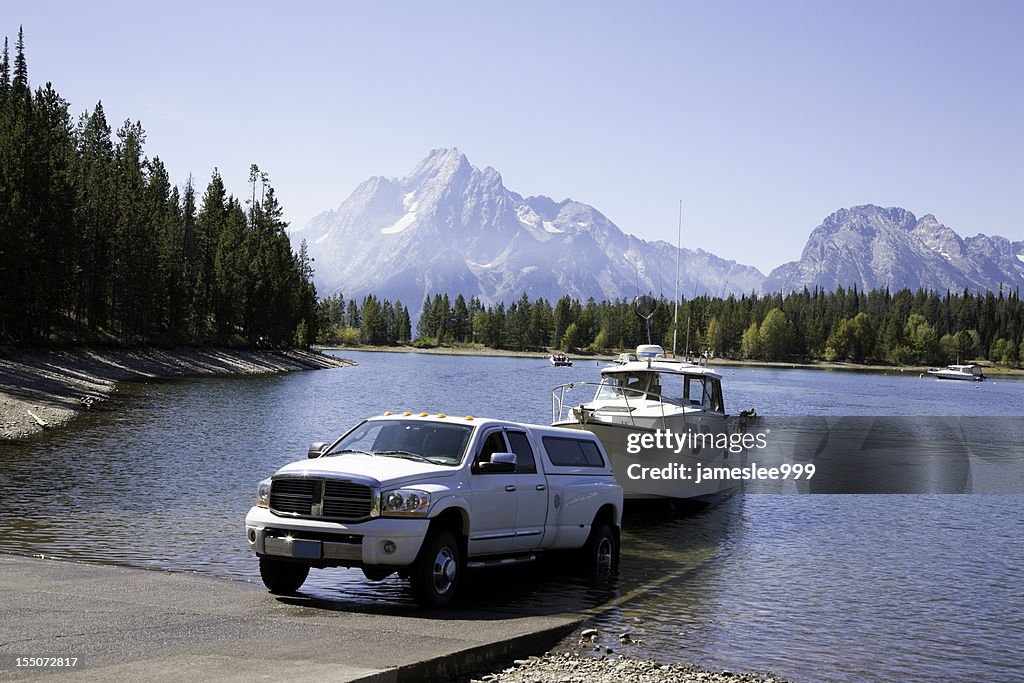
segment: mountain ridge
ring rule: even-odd
[[[662,240],[648,241],[624,232],[595,207],[568,198],[558,201],[545,195],[523,196],[505,187],[501,174],[493,167],[476,168],[456,147],[431,150],[404,178],[373,176],[359,184],[341,204],[318,215],[291,236],[296,242],[304,238],[315,261],[316,285],[322,297],[340,292],[356,300],[370,293],[413,306],[437,291],[479,297],[484,304],[515,301],[523,294],[555,300],[566,294],[581,300],[628,298],[647,292],[672,296],[676,281],[676,247]],[[811,231],[800,258],[777,267],[768,274],[701,249],[680,249],[679,289],[687,296],[763,293],[818,287],[833,291],[837,286],[861,288],[979,290],[1024,286],[1024,243],[982,234],[964,238],[928,213],[919,218],[904,208],[867,204],[836,210]]]
[[[558,201],[543,195],[525,197],[505,187],[500,174],[493,167],[475,168],[457,148],[434,150],[403,178],[372,177],[360,184],[338,208],[323,212],[293,234],[293,240],[305,239],[315,262],[318,291],[325,296],[341,291],[355,299],[370,293],[411,304],[439,291],[479,297],[484,303],[510,302],[525,294],[555,300],[566,293],[576,298],[611,299],[635,295],[638,291],[662,293],[675,285],[676,247],[661,241],[649,242],[625,233],[594,207],[569,199]],[[679,257],[684,272],[701,273],[686,280],[697,293],[746,293],[758,289],[765,276],[755,268],[722,259],[707,251],[683,249]]]
[[[839,286],[849,287],[855,284],[863,290],[887,288],[893,291],[905,288],[912,289],[994,291],[1002,285],[1013,288],[1024,285],[1024,242],[1012,242],[1006,238],[981,234],[965,238],[941,223],[930,213],[918,218],[911,212],[898,206],[885,208],[869,204],[838,210],[826,218],[810,235],[799,260],[783,264],[770,273],[764,283],[765,291],[791,291],[803,288],[819,287],[830,291]]]

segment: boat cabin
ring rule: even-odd
[[[602,370],[602,382],[592,403],[594,407],[609,407],[616,404],[632,405],[637,408],[654,403],[663,403],[686,409],[724,413],[724,404],[720,375],[709,368],[681,360],[665,358],[661,346],[645,345],[637,348],[638,354],[622,354],[615,364]]]
[[[595,397],[594,402],[627,401],[662,401],[685,407],[694,407],[713,412],[725,412],[720,378],[708,373],[693,373],[686,370],[701,369],[696,366],[665,368],[659,364],[650,368],[623,370],[604,370],[602,381]]]

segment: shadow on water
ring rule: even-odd
[[[420,608],[414,600],[407,580],[394,575],[381,581],[362,580],[362,585],[354,586],[352,578],[333,587],[326,585],[328,572],[353,572],[360,577],[358,570],[323,570],[319,579],[314,585],[301,589],[297,595],[277,598],[282,603],[329,611],[340,611],[431,619],[441,616],[447,619],[496,620],[518,617],[584,613],[605,603],[617,595],[618,578],[613,577],[603,581],[588,580],[579,576],[572,556],[541,557],[537,562],[512,567],[472,570],[466,572],[455,603],[450,609],[434,610]]]

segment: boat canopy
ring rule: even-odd
[[[604,376],[643,372],[654,372],[681,375],[691,375],[721,379],[721,375],[711,368],[683,360],[665,357],[662,347],[655,345],[642,345],[637,348],[636,354],[621,354],[613,365],[604,368],[600,373]]]

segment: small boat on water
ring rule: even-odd
[[[974,364],[956,364],[950,365],[945,368],[929,368],[926,373],[939,379],[946,379],[976,381],[981,381],[985,379],[981,366]]]
[[[573,364],[566,354],[558,353],[554,353],[549,358],[551,365],[555,367],[572,367]]]
[[[697,476],[698,468],[732,467],[745,465],[747,449],[736,447],[738,433],[730,436],[719,373],[705,365],[667,357],[661,346],[649,344],[637,347],[635,354],[621,354],[613,364],[601,370],[601,383],[575,382],[552,389],[552,425],[589,431],[600,439],[612,462],[616,478],[622,485],[627,499],[692,499],[712,501],[737,486],[737,482]],[[594,392],[583,402],[573,402],[572,391],[581,389]]]

